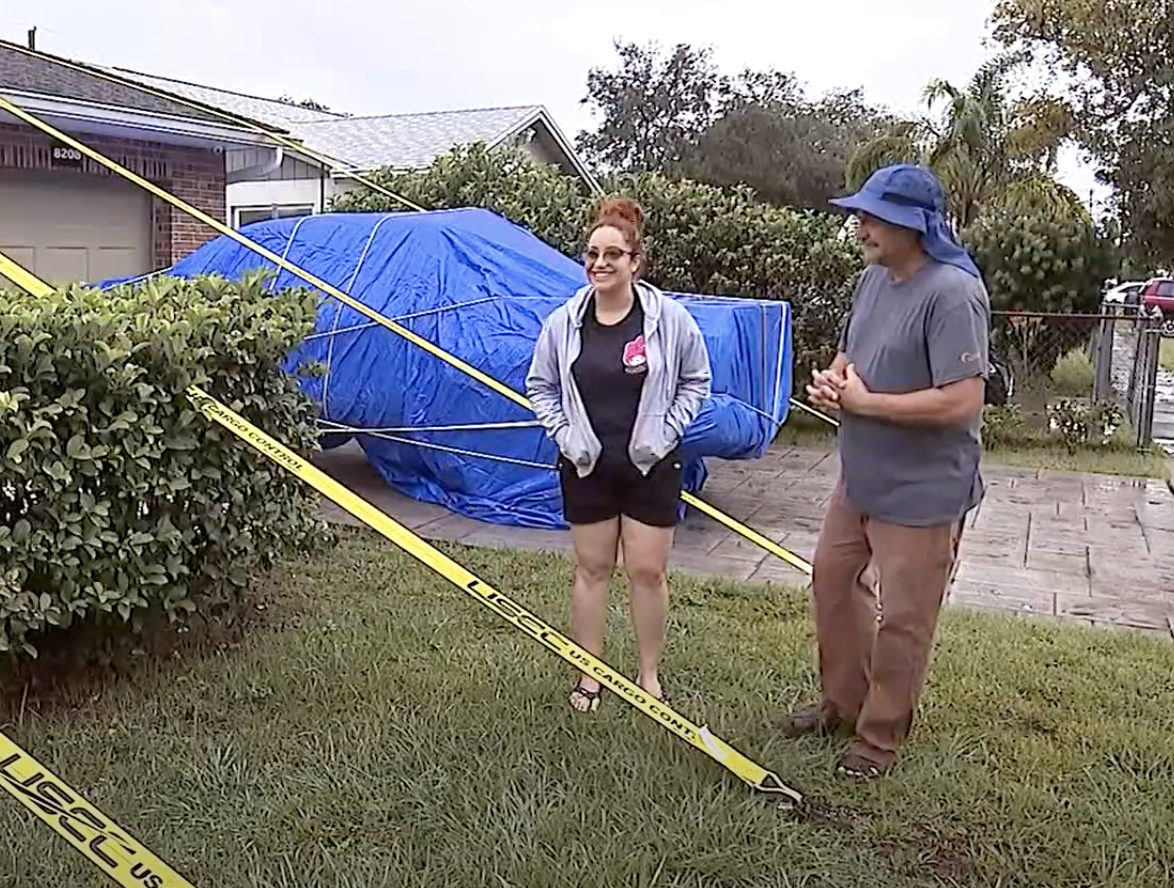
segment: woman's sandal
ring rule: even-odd
[[[594,713],[598,708],[601,700],[602,690],[602,685],[594,691],[587,691],[582,685],[582,679],[579,679],[573,687],[570,695],[571,707],[573,711],[584,714],[589,713]],[[588,701],[588,705],[586,709],[582,709],[575,705],[575,698],[583,699]]]

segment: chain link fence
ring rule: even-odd
[[[1151,313],[1133,306],[1109,306],[1102,316],[1096,345],[1097,363],[1097,382],[1093,396],[1104,399],[1115,398],[1137,431],[1136,442],[1139,446],[1170,442],[1174,431],[1174,374],[1162,364],[1163,349],[1174,357],[1174,330],[1160,312]]]
[[[1018,421],[1041,433],[1060,435],[1069,445],[1115,441],[1145,448],[1155,443],[1155,417],[1158,421],[1160,436],[1174,431],[1165,427],[1167,415],[1174,424],[1174,376],[1161,367],[1163,320],[1133,306],[1105,305],[1099,314],[1055,314],[1032,312],[992,312],[991,355],[1006,379],[1007,399]],[[1171,376],[1167,392],[1164,377]]]

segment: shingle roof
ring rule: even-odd
[[[457,145],[483,141],[492,144],[519,128],[542,112],[542,106],[533,105],[356,117],[333,111],[317,111],[279,101],[118,68],[106,68],[112,73],[257,121],[284,128],[310,148],[358,170],[368,170],[385,166],[397,168],[422,168]]]
[[[492,144],[522,127],[543,111],[540,105],[493,108],[348,118],[300,123],[295,127],[298,136],[311,148],[352,165],[355,170],[367,170],[385,166],[400,168],[423,168],[455,146],[481,141]]]
[[[190,119],[225,122],[211,112],[192,108],[171,100],[148,93],[130,86],[112,82],[85,72],[83,63],[58,58],[45,53],[30,51],[8,41],[0,41],[0,86],[32,93],[120,107]]]
[[[323,112],[285,103],[277,100],[258,97],[233,91],[166,78],[115,67],[103,66],[103,70],[123,78],[136,81],[256,121],[285,129],[292,129],[292,124],[323,120],[334,120],[345,119],[345,115],[335,112]]]

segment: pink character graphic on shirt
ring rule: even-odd
[[[647,363],[644,336],[641,334],[631,341],[625,344],[623,354],[623,361],[626,372],[635,374],[645,372]]]

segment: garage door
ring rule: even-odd
[[[145,273],[151,270],[151,218],[150,195],[123,180],[72,173],[42,174],[6,171],[0,177],[0,250],[48,283],[93,282],[112,277]]]

